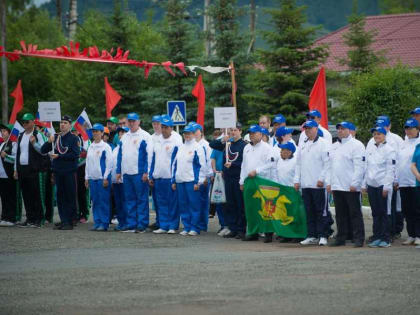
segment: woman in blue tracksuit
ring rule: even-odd
[[[197,236],[200,232],[200,192],[199,190],[205,179],[205,159],[202,147],[195,141],[194,136],[195,128],[192,126],[186,126],[183,131],[185,143],[180,146],[173,163],[172,189],[177,191],[179,211],[184,228],[179,234],[183,235]]]
[[[94,227],[90,230],[95,231],[108,231],[110,212],[110,183],[113,160],[111,147],[102,140],[104,129],[103,125],[97,123],[92,126],[93,141],[89,148],[87,153],[85,174],[85,183],[86,187],[89,187],[92,201],[92,209],[94,221]]]

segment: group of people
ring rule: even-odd
[[[2,211],[0,226],[14,226],[19,220],[19,197],[22,193],[27,220],[18,224],[23,227],[39,227],[46,221],[52,222],[52,200],[56,197],[60,220],[54,228],[60,230],[72,230],[75,224],[87,222],[91,203],[94,223],[92,231],[107,231],[114,215],[118,222],[114,230],[123,232],[144,233],[149,227],[149,196],[151,194],[156,215],[153,233],[197,236],[207,230],[210,204],[210,189],[216,172],[223,175],[227,203],[215,206],[220,224],[219,236],[247,241],[258,240],[262,235],[247,233],[244,207],[243,186],[248,177],[260,176],[287,186],[291,186],[301,193],[306,211],[308,236],[299,242],[303,245],[327,245],[331,234],[333,221],[329,206],[330,195],[334,202],[337,227],[337,232],[330,246],[342,246],[350,239],[356,248],[365,244],[365,232],[362,211],[362,192],[367,192],[373,219],[373,234],[367,241],[369,247],[389,247],[393,239],[399,236],[406,221],[408,237],[402,244],[420,246],[420,108],[415,108],[404,125],[405,139],[391,132],[391,122],[388,116],[379,116],[372,125],[372,138],[366,146],[356,138],[356,126],[349,121],[336,124],[337,138],[334,142],[330,132],[320,125],[321,115],[318,110],[308,111],[297,145],[292,137],[296,129],[287,127],[285,117],[279,113],[272,120],[266,115],[260,117],[259,124],[250,126],[246,135],[242,138],[242,126],[239,122],[224,133],[217,133],[210,143],[205,140],[202,126],[192,121],[182,130],[182,136],[173,130],[174,124],[169,115],[157,115],[152,117],[153,135],[141,128],[141,119],[137,113],[131,113],[119,120],[114,117],[108,119],[107,126],[97,123],[92,126],[90,140],[84,139],[74,127],[74,123],[68,115],[62,116],[59,134],[45,136],[42,128],[37,128],[33,114],[22,115],[23,131],[15,142],[9,140],[12,125],[0,125],[4,141],[1,145],[0,184]],[[273,233],[264,233],[264,242],[272,242]],[[282,242],[297,241],[283,238]]]

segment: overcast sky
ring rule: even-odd
[[[49,0],[33,0],[34,4],[37,6],[43,5],[42,4],[51,1]]]

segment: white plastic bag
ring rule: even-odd
[[[225,203],[226,201],[225,187],[223,178],[221,173],[216,173],[214,180],[214,181],[211,194],[211,203],[217,203],[215,204],[221,203]]]

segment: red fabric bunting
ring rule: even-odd
[[[167,62],[163,62],[162,65],[163,67],[164,65],[165,70],[173,76],[175,76],[175,74],[171,68],[169,67],[173,64],[172,63],[171,61],[165,61]]]
[[[187,75],[187,74],[185,70],[185,66],[183,62],[180,62],[173,65],[178,68],[186,77]]]

